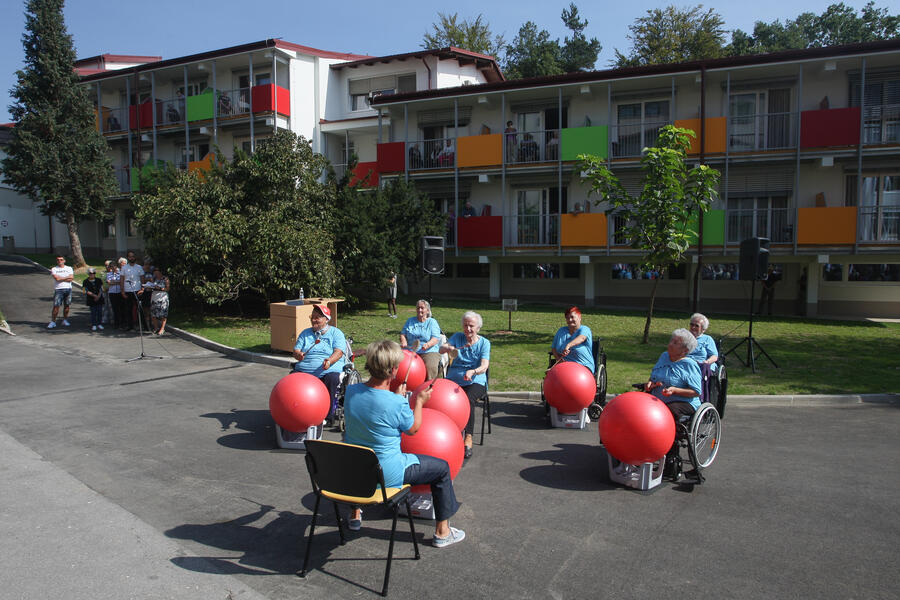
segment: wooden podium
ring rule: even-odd
[[[298,334],[303,330],[310,327],[309,317],[315,304],[326,304],[332,314],[328,325],[337,326],[338,314],[337,305],[344,299],[326,298],[306,298],[302,304],[297,300],[270,304],[270,345],[272,349],[292,353]]]

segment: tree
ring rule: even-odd
[[[802,13],[795,18],[783,21],[777,20],[770,22],[756,21],[752,35],[739,29],[732,32],[732,41],[726,50],[729,55],[755,54],[789,50],[867,42],[896,38],[900,33],[900,15],[891,15],[887,8],[877,8],[873,0],[863,7],[859,16],[854,9],[842,3],[830,4],[820,16],[810,12]]]
[[[632,42],[631,52],[627,55],[615,49],[615,59],[610,62],[614,67],[628,67],[655,64],[669,64],[722,56],[725,38],[724,19],[712,9],[704,10],[700,4],[690,8],[679,9],[675,5],[648,10],[646,16],[637,18],[629,28],[630,32],[627,36]]]
[[[237,151],[233,161],[221,160],[202,177],[190,172],[175,172],[168,183],[165,178],[157,178],[158,190],[135,197],[136,216],[150,253],[158,263],[167,265],[170,279],[191,296],[212,305],[254,296],[271,302],[294,296],[302,286],[308,296],[329,296],[340,290],[334,259],[334,188],[320,180],[327,159],[312,152],[309,141],[287,130],[280,130],[272,137],[261,141],[252,155]]]
[[[582,20],[574,3],[570,3],[569,8],[562,11],[561,18],[566,27],[572,32],[571,38],[567,36],[562,46],[558,39],[552,40],[547,30],[538,28],[534,22],[529,21],[522,25],[512,43],[506,46],[506,61],[504,65],[504,74],[510,79],[553,75],[592,69],[602,48],[600,42],[594,37],[589,42],[583,32],[589,21]]]
[[[101,218],[108,212],[108,197],[116,190],[112,166],[107,154],[108,146],[99,131],[86,88],[80,85],[74,68],[75,56],[71,37],[67,32],[62,14],[63,0],[29,0],[26,11],[26,31],[23,37],[25,67],[16,72],[17,82],[12,91],[15,101],[9,108],[14,124],[2,170],[6,182],[41,205],[41,210],[66,224],[76,270],[85,266],[77,224],[88,218]]]
[[[424,33],[422,47],[428,49],[437,49],[451,46],[486,55],[497,57],[503,48],[505,41],[501,35],[493,36],[488,23],[479,15],[472,21],[467,20],[459,21],[458,14],[447,15],[443,13],[438,13],[439,22],[432,24],[433,31]]]
[[[646,149],[641,161],[645,176],[643,189],[639,197],[631,197],[601,159],[590,155],[580,155],[580,169],[586,174],[582,177],[591,184],[590,194],[597,194],[608,203],[607,214],[614,213],[624,218],[626,224],[621,231],[632,248],[644,251],[641,269],[658,271],[661,275],[669,268],[682,261],[683,257],[696,233],[690,226],[692,218],[700,210],[705,211],[717,194],[719,172],[705,165],[699,165],[689,169],[686,160],[693,131],[668,125],[661,128],[656,147]],[[653,282],[642,343],[647,343],[659,277]]]

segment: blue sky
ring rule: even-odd
[[[375,55],[386,55],[417,50],[439,12],[458,13],[460,18],[474,18],[481,13],[493,31],[512,41],[522,24],[530,19],[559,39],[567,33],[559,17],[569,1],[458,0],[454,3],[396,1],[385,3],[344,0],[338,4],[300,0],[270,0],[258,3],[232,0],[198,3],[182,0],[155,0],[151,2],[92,0],[68,0],[65,9],[66,22],[79,58],[106,53],[162,56],[166,59],[271,38],[282,38],[288,41],[328,50]],[[616,49],[628,51],[627,26],[649,9],[673,3],[656,1],[604,2],[576,1],[581,15],[589,21],[587,36],[598,38],[604,47],[595,68],[606,68]],[[8,106],[11,102],[8,92],[15,84],[14,71],[22,67],[21,37],[24,30],[24,0],[0,0],[0,87],[3,101],[0,107],[0,123],[9,121]],[[724,17],[727,29],[751,30],[755,21],[792,18],[803,11],[821,12],[831,1],[793,0],[756,0],[752,2],[706,2]],[[900,0],[876,2],[894,13],[900,12]],[[843,0],[857,10],[865,4],[865,0]],[[675,1],[676,6],[688,6],[694,3]]]

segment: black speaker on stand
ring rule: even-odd
[[[746,366],[751,366],[753,374],[757,372],[754,346],[777,368],[779,367],[753,336],[753,309],[755,298],[755,281],[765,279],[768,267],[770,239],[757,237],[743,240],[740,246],[739,269],[739,279],[743,281],[752,281],[749,312],[749,334],[724,353],[726,356],[732,353],[743,344],[747,343],[747,358],[746,362],[737,354],[737,358]]]
[[[444,238],[436,236],[423,236],[422,241],[422,264],[423,270],[429,275],[429,302],[432,302],[432,275],[439,275],[444,273]]]

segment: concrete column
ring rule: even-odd
[[[584,290],[585,296],[585,306],[591,307],[594,306],[596,293],[595,286],[595,264],[588,262],[590,263],[583,264],[584,280],[585,284]]]
[[[489,264],[489,292],[491,300],[499,300],[501,291],[501,280],[502,274],[501,263],[492,260]]]
[[[807,284],[806,307],[806,317],[817,317],[818,297],[818,290],[821,278],[822,265],[815,261],[807,265]]]

